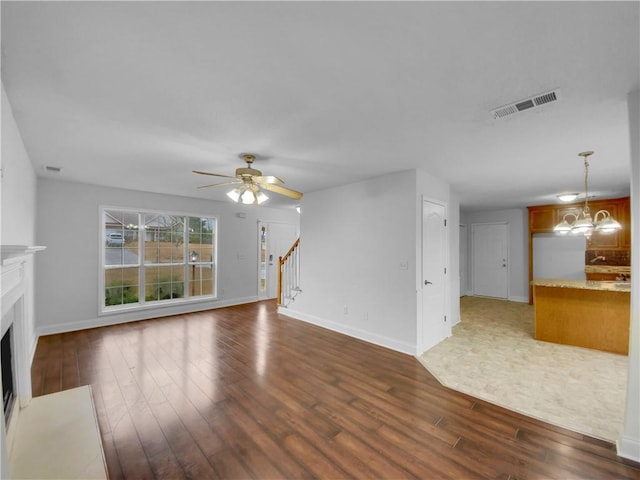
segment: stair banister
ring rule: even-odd
[[[297,250],[300,243],[300,238],[299,236],[284,256],[279,257],[278,277],[277,286],[277,301],[279,306],[283,305],[284,301],[284,293],[290,293],[293,284],[297,289],[298,276],[298,272],[297,272],[299,259]],[[291,263],[295,266],[292,268],[288,268]],[[283,279],[285,284],[283,287]]]

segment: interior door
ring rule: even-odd
[[[278,258],[285,255],[297,238],[297,233],[295,225],[283,223],[274,223],[260,222],[258,227],[259,241],[259,254],[258,258],[259,266],[259,274],[258,297],[264,299],[277,297],[277,292]]]
[[[474,295],[507,299],[508,295],[508,225],[504,223],[489,223],[485,224],[472,224],[472,258],[473,282],[472,286]]]
[[[422,280],[422,327],[421,350],[425,351],[447,337],[446,312],[446,276],[447,254],[447,238],[445,222],[445,206],[424,200],[423,209]]]

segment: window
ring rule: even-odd
[[[102,259],[103,285],[102,312],[136,307],[157,305],[166,302],[178,302],[196,298],[214,298],[216,294],[216,219],[211,217],[189,216],[170,213],[103,208],[101,212],[103,237]]]

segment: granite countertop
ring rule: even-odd
[[[530,283],[534,286],[539,286],[563,288],[568,288],[592,290],[625,292],[630,293],[631,287],[631,282],[615,281],[600,281],[578,280],[566,279],[544,278],[537,278]]]
[[[626,274],[630,274],[631,266],[622,266],[600,265],[585,265],[585,270],[584,268],[585,273],[605,273]]]

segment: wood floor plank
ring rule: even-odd
[[[614,445],[506,410],[443,387],[415,358],[277,314],[274,301],[263,302],[40,337],[32,364],[32,385],[34,397],[85,384],[91,384],[110,479],[235,478],[239,479],[340,478],[375,479],[420,478],[495,478],[507,480],[537,478],[617,478],[640,479],[640,465],[617,457]]]
[[[226,412],[226,406],[230,401],[222,401],[211,412],[207,419],[208,423],[218,433],[225,443],[237,456],[242,463],[251,473],[255,478],[286,478],[283,474],[255,443],[238,425],[231,421]],[[215,466],[215,455],[213,459]]]
[[[416,477],[404,469],[398,466],[393,462],[389,461],[387,457],[382,456],[380,451],[373,448],[364,442],[358,436],[344,430],[335,437],[336,444],[341,448],[345,449],[361,459],[378,473],[380,478],[407,479]]]
[[[281,410],[275,413],[278,418],[288,425],[301,436],[305,439],[348,474],[352,478],[361,479],[366,480],[379,477],[378,473],[372,469],[370,465],[363,462],[363,459],[356,454],[337,447],[334,437],[341,431],[337,430],[334,435],[330,437],[320,434],[308,421],[308,416],[302,417],[290,411]]]
[[[292,457],[298,459],[307,469],[309,478],[318,478],[339,479],[348,478],[347,474],[334,464],[331,460],[326,457],[312,445],[308,443],[305,439],[295,434],[291,434],[284,439],[284,447]]]
[[[219,477],[223,479],[246,479],[255,478],[246,468],[235,453],[230,448],[217,453],[209,459],[210,462],[214,467]],[[164,477],[168,479],[172,477]]]

